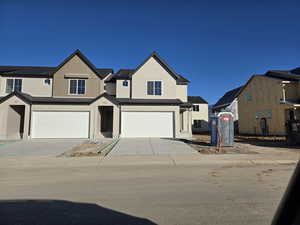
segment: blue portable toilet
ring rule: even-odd
[[[216,146],[233,146],[234,144],[234,117],[232,113],[230,112],[221,112],[216,115],[217,116],[212,116],[210,120],[211,132],[211,145]]]

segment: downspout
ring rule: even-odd
[[[94,127],[93,136],[93,140],[96,140],[95,134],[96,132],[96,128],[97,124],[99,124],[99,120],[98,122],[97,120],[98,123],[95,123],[96,122],[96,117],[97,113],[95,112],[98,110],[95,110],[99,108],[95,106],[97,108],[95,109],[94,110],[94,116],[93,114],[94,119]]]
[[[286,84],[281,84],[282,88],[282,93],[283,101],[285,104],[286,100],[286,92],[285,88]]]
[[[31,140],[31,125],[32,111],[32,104],[30,104],[29,107],[29,112],[30,110],[29,114],[29,118],[28,131],[28,137],[27,137],[29,140],[29,136]]]
[[[121,134],[121,105],[119,105],[119,133],[118,131],[119,135],[118,135],[120,138]]]

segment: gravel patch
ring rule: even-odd
[[[89,140],[80,144],[65,152],[58,156],[59,157],[74,157],[93,156],[98,156],[101,154],[101,150],[107,146],[108,145],[112,143],[112,140],[99,140],[95,141]]]

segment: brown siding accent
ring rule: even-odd
[[[71,59],[58,70],[53,76],[53,96],[56,97],[96,97],[104,91],[103,85],[103,81],[75,54]],[[86,78],[86,93],[83,95],[69,95],[69,79],[64,76],[68,75],[81,77],[79,76],[83,74]]]

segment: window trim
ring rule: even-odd
[[[193,112],[200,112],[200,108],[198,104],[193,104]],[[199,110],[194,110],[194,107],[197,107],[198,109]]]
[[[47,78],[43,80],[43,84],[48,86],[51,85],[51,79]],[[49,82],[49,83],[46,82],[50,81]]]
[[[201,129],[202,127],[202,120],[196,119],[197,120],[193,120],[193,127],[196,129]],[[200,127],[195,125],[199,123],[200,125]],[[200,121],[198,122],[195,121]]]
[[[18,92],[22,92],[23,88],[23,79],[21,78],[8,78],[6,79],[5,88],[5,93],[8,94],[9,94],[15,91],[15,84],[16,80],[21,80],[21,90]],[[13,84],[12,91],[11,92],[7,92],[7,86],[8,80],[13,80]]]
[[[68,79],[68,94],[71,95],[84,95],[86,94],[86,79]],[[84,87],[84,94],[79,94],[78,91],[78,80],[83,80],[85,81],[84,84],[85,84]],[[72,93],[70,92],[71,88],[71,80],[75,80],[76,82],[76,93]]]
[[[146,80],[146,95],[149,96],[163,96],[163,92],[164,94],[163,89],[163,81],[161,80]],[[161,82],[161,94],[159,95],[155,95],[155,82]],[[153,92],[154,94],[152,95],[148,94],[148,82],[154,82],[153,85]]]
[[[128,80],[123,80],[122,83],[123,88],[124,87],[128,87],[129,85],[129,84]],[[124,85],[126,81],[127,85]]]

